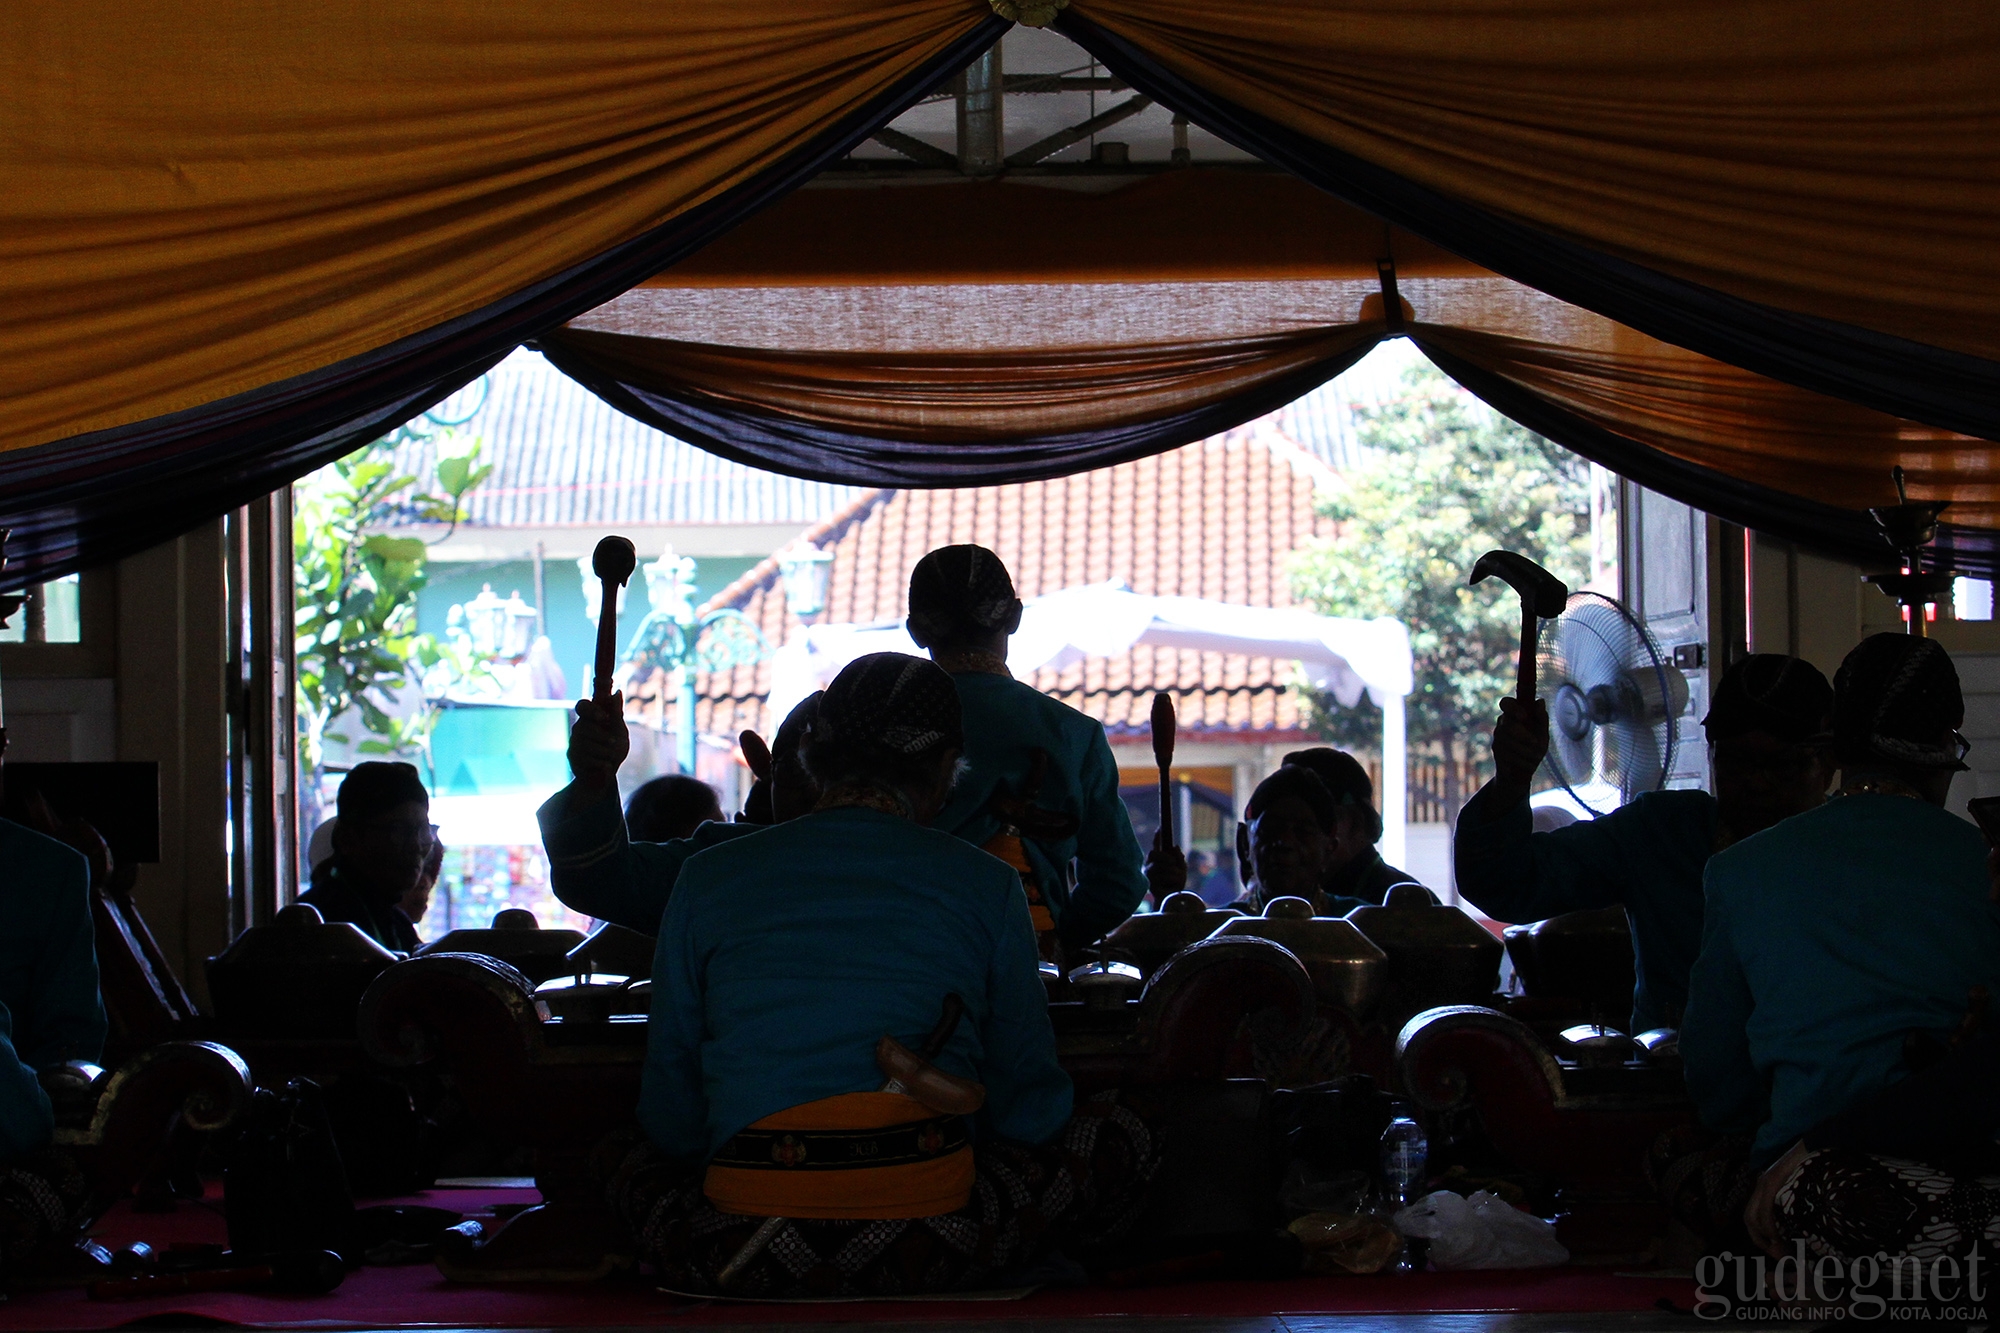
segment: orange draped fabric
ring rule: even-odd
[[[1089,197],[1036,185],[999,183],[802,190],[668,272],[542,340],[559,362],[593,383],[609,381],[730,411],[885,439],[964,443],[1090,430],[1210,407],[1315,365],[1339,365],[1386,335],[1378,260],[1392,257],[1409,336],[1500,377],[1606,432],[1729,477],[1851,509],[1888,502],[1890,465],[1904,465],[1915,493],[1953,499],[1955,522],[1991,528],[2000,517],[1996,447],[1765,378],[1662,342],[1464,262],[1283,175],[1205,169],[1173,173]],[[905,247],[870,242],[886,234],[916,238]]]
[[[991,16],[972,0],[894,0],[862,7],[791,0],[633,6],[620,0],[328,0],[305,7],[239,0],[70,0],[0,7],[0,390],[0,452],[163,415],[304,374],[482,309],[718,196],[857,109]]]
[[[1070,9],[1211,94],[1416,183],[1595,249],[1742,298],[1996,360],[2000,353],[2000,6],[1961,0],[1924,0],[1888,7],[1865,0],[1337,0],[1206,0],[1197,6],[1154,0],[1071,0]]]
[[[668,396],[698,396],[717,407],[775,414],[883,438],[946,445],[1027,434],[1058,434],[1154,419],[1226,401],[1316,366],[1343,367],[1378,337],[1376,331],[1347,327],[1184,342],[1150,342],[1092,347],[1036,347],[959,353],[879,350],[800,352],[687,343],[573,329],[545,340],[550,347],[604,375]]]
[[[1992,447],[1904,417],[2000,436],[2000,6],[1947,0],[1888,7],[1846,0],[1372,0],[1072,0],[1063,23],[1138,86],[1409,230],[1297,187],[1239,172],[1210,191],[1180,185],[978,207],[1028,195],[863,191],[837,203],[800,195],[695,261],[547,336],[551,353],[624,406],[683,395],[726,450],[732,420],[765,419],[738,453],[797,470],[826,441],[867,465],[893,452],[918,484],[945,484],[921,450],[937,440],[976,477],[979,441],[1039,432],[1043,473],[1097,463],[1073,433],[1112,432],[1129,457],[1329,372],[1389,326],[1365,310],[1376,260],[1393,257],[1414,332],[1443,356],[1659,456],[1840,506],[1886,499],[1875,479],[1897,461],[1960,522],[1993,525]],[[611,0],[335,0],[307,9],[230,0],[76,0],[0,11],[0,500],[39,577],[125,552],[147,504],[181,516],[141,525],[152,540],[324,461],[448,390],[517,338],[616,288],[577,278],[634,240],[791,178],[779,165],[904,103],[997,22],[982,0],[894,0],[865,8],[792,0],[636,7]],[[1475,269],[1412,234],[1432,237],[1520,279]]]

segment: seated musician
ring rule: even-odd
[[[1383,905],[1390,890],[1403,884],[1419,884],[1410,873],[1386,864],[1378,849],[1384,822],[1374,803],[1373,784],[1365,768],[1349,753],[1330,747],[1316,747],[1286,754],[1282,764],[1308,768],[1320,778],[1336,802],[1336,823],[1323,893],[1329,915],[1342,915],[1360,905]],[[1239,823],[1239,846],[1246,835]]]
[[[407,953],[420,948],[422,942],[401,904],[424,877],[434,846],[428,796],[415,767],[409,763],[371,761],[356,765],[344,778],[338,792],[332,858],[315,868],[312,886],[298,900],[317,908],[326,922],[349,922],[386,948]]]
[[[629,740],[618,695],[609,704],[581,700],[568,754],[574,780],[536,811],[551,867],[551,886],[558,899],[577,912],[649,935],[655,935],[683,864],[697,853],[766,828],[765,823],[722,823],[719,817],[700,824],[686,837],[657,842],[643,840],[638,830],[631,830],[619,808],[615,776],[626,755]],[[792,819],[809,811],[818,797],[817,787],[799,762],[799,739],[817,710],[821,696],[817,692],[798,705],[779,728],[772,742],[772,807],[775,819]]]
[[[1632,1031],[1678,1026],[1688,993],[1688,974],[1702,940],[1702,871],[1715,851],[1823,802],[1832,771],[1823,742],[1833,691],[1819,671],[1796,657],[1756,653],[1731,666],[1716,687],[1705,723],[1717,793],[1679,790],[1648,792],[1607,815],[1545,833],[1534,833],[1528,801],[1531,781],[1548,748],[1547,707],[1505,698],[1493,738],[1496,775],[1463,808],[1456,827],[1455,867],[1462,896],[1496,921],[1531,922],[1573,911],[1623,905],[1629,913],[1636,968]]]
[[[1771,1167],[1753,1203],[1752,1231],[1767,1245],[1804,1240],[1812,1254],[1847,1258],[1923,1250],[1952,1253],[1959,1262],[1982,1235],[1989,1259],[2000,1239],[2000,1186],[1944,1170],[1948,1163],[1891,1159],[1846,1145],[1868,1142],[1867,1126],[1833,1133],[1817,1149],[1807,1132],[1910,1076],[1913,1056],[1928,1043],[1945,1044],[1961,1029],[1975,986],[2000,995],[2000,910],[1990,898],[1985,842],[1974,826],[1944,810],[1953,776],[1964,769],[1963,700],[1955,667],[1935,640],[1883,633],[1864,640],[1844,661],[1835,680],[1834,743],[1843,781],[1836,799],[1716,854],[1706,869],[1707,917],[1679,1043],[1689,1091],[1706,1128],[1737,1137],[1749,1172]],[[2000,1107],[1988,1103],[1983,1131],[1989,1145]],[[1710,1178],[1744,1188],[1742,1173],[1710,1172]],[[1895,1146],[1930,1157],[1921,1140]]]
[[[430,826],[431,847],[418,880],[399,902],[400,909],[414,927],[420,925],[428,913],[437,882],[441,876],[445,851],[437,825]]]
[[[98,986],[88,862],[77,850],[12,821],[0,819],[0,1284],[10,1280],[49,1246],[68,1241],[88,1190],[75,1161],[49,1145],[54,1125],[52,1105],[37,1076],[71,1061],[99,1061],[109,1027]],[[0,727],[0,756],[5,756],[5,729]]]
[[[1340,808],[1317,773],[1306,767],[1286,764],[1265,778],[1255,789],[1245,807],[1245,819],[1239,827],[1239,849],[1248,886],[1248,905],[1258,912],[1278,897],[1299,897],[1312,903],[1316,915],[1340,914],[1359,903],[1344,908],[1327,898],[1326,885],[1331,877]]]
[[[1185,859],[1177,848],[1157,846],[1150,861],[1143,859],[1118,790],[1118,771],[1101,723],[1011,677],[1006,664],[1008,638],[1019,628],[1023,608],[1006,567],[993,552],[974,544],[935,549],[918,561],[909,583],[908,633],[955,681],[963,708],[966,771],[935,825],[1004,859],[1019,872],[1028,895],[1045,957],[1058,936],[1063,953],[1072,957],[1132,915],[1152,888],[1161,900],[1185,883]]]
[[[1079,1244],[1130,1214],[1156,1156],[1147,1126],[1112,1098],[1073,1107],[1072,1083],[1057,1061],[1026,900],[1009,866],[928,825],[947,802],[963,740],[959,698],[947,673],[918,658],[881,652],[851,662],[828,687],[805,742],[804,759],[824,792],[813,813],[690,857],[667,907],[652,975],[655,990],[639,1113],[646,1141],[624,1152],[611,1171],[610,1197],[669,1288],[757,1296],[886,1295],[987,1284],[1053,1243]],[[959,1023],[939,1022],[949,996],[963,1004]],[[913,1051],[878,1051],[886,1035]],[[904,1090],[884,1086],[894,1069]]]
[[[77,1219],[88,1199],[88,1181],[76,1162],[63,1150],[51,1146],[55,1117],[50,1098],[13,1039],[13,1021],[5,1006],[0,1004],[0,1286],[11,1286],[14,1280],[55,1258],[55,1250],[75,1236]]]
[[[0,819],[0,1003],[11,1016],[10,1044],[17,1058],[32,1072],[73,1061],[97,1062],[101,1057],[109,1025],[100,995],[88,865],[83,855],[63,843],[8,820]]]
[[[692,775],[674,774],[652,779],[638,787],[626,801],[624,813],[628,837],[637,842],[666,842],[691,836],[705,822],[725,823],[719,798],[714,788]]]

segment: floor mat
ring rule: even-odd
[[[175,1321],[267,1326],[563,1328],[675,1324],[697,1325],[1038,1320],[1082,1318],[1505,1312],[1550,1313],[1651,1311],[1664,1298],[1685,1309],[1693,1303],[1693,1283],[1669,1278],[1636,1278],[1577,1268],[1487,1273],[1435,1273],[1263,1282],[1200,1282],[1123,1290],[1095,1287],[1045,1288],[1021,1299],[793,1304],[691,1301],[664,1293],[639,1277],[587,1285],[542,1284],[476,1288],[447,1282],[429,1264],[357,1270],[335,1293],[315,1297],[244,1293],[217,1293],[98,1303],[73,1290],[23,1293],[0,1307],[0,1326],[10,1330],[106,1329],[131,1324],[162,1326]],[[156,1244],[221,1242],[226,1234],[217,1203],[183,1204],[171,1215],[138,1215],[121,1204],[96,1230],[107,1245],[142,1239]],[[472,1214],[536,1200],[532,1190],[437,1190],[403,1200]]]

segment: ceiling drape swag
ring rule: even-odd
[[[1861,560],[1889,555],[1861,510],[1888,499],[1888,469],[1899,462],[1922,491],[1956,498],[1947,538],[1971,569],[1989,567],[1989,530],[2000,517],[1993,452],[1981,442],[1771,379],[1672,345],[1463,261],[1286,176],[1207,169],[1172,173],[1094,196],[1010,182],[800,191],[674,269],[539,340],[556,364],[632,415],[733,457],[816,479],[897,487],[1044,478],[1184,443],[1259,414],[1342,369],[1387,335],[1379,258],[1392,254],[1404,329],[1440,365],[1495,406],[1586,456],[1726,518]],[[1065,242],[1037,265],[1024,263],[1010,236],[1061,236]],[[890,253],[866,240],[887,233],[921,238]]]
[[[565,6],[432,0],[395,6],[343,0],[306,12],[239,1],[200,7],[86,3],[12,7],[0,24],[0,307],[0,401],[0,524],[16,530],[4,583],[11,587],[139,550],[320,465],[433,404],[524,340],[641,282],[819,171],[996,40],[1006,24],[965,0],[897,0],[863,9],[780,0],[635,8],[605,0]]]
[[[1240,341],[935,356],[781,355],[730,348],[667,345],[568,330],[537,343],[557,367],[622,410],[668,433],[739,461],[817,480],[893,487],[987,485],[1047,479],[1122,462],[1220,433],[1289,403],[1359,361],[1378,341],[1375,331],[1351,327]]]
[[[1387,0],[1228,0],[1188,7],[1143,0],[1074,0],[1055,24],[1133,86],[1237,145],[1483,266],[1664,340],[1789,383],[1964,434],[2000,437],[2000,287],[2000,79],[2000,8],[1935,0],[1891,13],[1859,0],[1677,0],[1650,5],[1524,0],[1439,0],[1418,8]]]
[[[1696,465],[1644,445],[1501,374],[1453,353],[1446,339],[1433,337],[1419,343],[1428,358],[1464,387],[1522,425],[1650,489],[1697,506],[1704,511],[1807,548],[1884,567],[1894,557],[1865,513],[1809,499],[1791,490],[1775,490]],[[1954,552],[1953,564],[1972,574],[1992,577],[1996,571],[1992,530],[1946,527],[1940,544]]]
[[[18,6],[0,16],[0,524],[13,524],[17,561],[7,585],[123,555],[290,479],[438,401],[514,345],[542,337],[550,356],[614,404],[729,455],[804,475],[946,486],[1050,475],[1169,447],[1278,405],[1360,356],[1384,332],[1377,260],[1393,259],[1408,329],[1436,361],[1497,407],[1690,503],[1859,550],[1858,506],[1887,498],[1874,478],[1901,462],[1923,498],[1952,499],[1957,547],[1987,561],[2000,433],[2000,8],[1935,0],[1884,10],[1857,0],[1071,0],[1058,25],[1143,94],[1152,96],[1297,178],[1190,171],[1093,200],[1044,192],[855,191],[843,204],[791,197],[753,217],[966,63],[1006,27],[976,0],[890,0],[861,10],[796,0],[634,8],[611,0],[331,0],[309,12],[225,0],[192,12],[159,0]],[[980,217],[996,199],[1041,195],[1002,235]]]
[[[0,133],[8,184],[0,248],[0,389],[9,403],[0,450],[147,420],[316,371],[506,300],[728,192],[872,105],[984,25],[963,0],[898,0],[862,7],[740,0],[726,5],[633,5],[604,0],[549,6],[522,0],[431,0],[399,5],[337,0],[300,9],[236,0],[172,7],[135,0],[80,0],[72,5],[10,7],[0,25],[0,91],[10,104]]]

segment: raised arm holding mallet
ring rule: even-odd
[[[1500,716],[1494,736],[1496,811],[1510,810],[1528,798],[1533,777],[1549,745],[1546,706],[1536,699],[1535,685],[1541,620],[1560,616],[1568,601],[1568,587],[1540,565],[1517,553],[1494,549],[1476,561],[1469,582],[1474,586],[1488,577],[1497,577],[1513,588],[1521,600],[1522,626],[1515,695],[1499,700]]]
[[[598,621],[592,698],[577,702],[577,725],[572,728],[568,756],[577,786],[595,794],[615,784],[616,775],[630,748],[624,720],[622,694],[612,687],[617,653],[618,593],[636,569],[636,551],[630,540],[610,535],[599,542],[592,555],[592,567],[600,582],[602,597]]]

